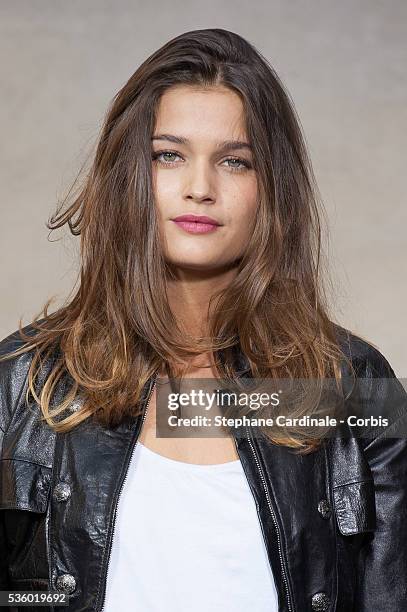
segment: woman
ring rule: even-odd
[[[406,424],[406,397],[389,364],[376,348],[337,325],[328,313],[321,282],[319,208],[312,171],[292,102],[272,68],[253,46],[236,34],[218,28],[188,32],[168,42],[143,63],[115,97],[105,120],[93,163],[75,200],[51,219],[50,230],[67,225],[81,240],[80,284],[74,296],[50,315],[49,302],[31,324],[1,342],[1,421],[2,449],[0,502],[2,558],[1,585],[2,590],[52,591],[69,598],[68,610],[207,611],[401,611],[407,606],[407,444],[399,433]],[[358,427],[345,424],[340,436],[296,426],[255,430],[251,425],[223,436],[157,436],[157,389],[166,379],[182,381],[189,378],[233,382],[242,379],[334,380],[343,393],[345,410],[361,407],[363,415],[390,413],[388,428],[373,425],[357,436]],[[320,405],[311,402],[295,408],[298,417],[317,415]]]

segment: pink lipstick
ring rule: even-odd
[[[178,226],[189,233],[198,234],[212,232],[218,228],[221,224],[213,218],[206,216],[202,216],[190,214],[184,214],[172,219]]]

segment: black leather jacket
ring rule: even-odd
[[[385,358],[366,342],[349,334],[343,344],[360,377],[382,380],[374,392],[363,396],[367,407],[378,413],[389,398],[389,384],[396,382],[397,393],[392,400],[393,421],[388,432],[392,437],[379,433],[363,438],[353,436],[329,438],[319,451],[301,457],[262,438],[249,436],[236,439],[238,453],[257,506],[258,515],[278,593],[280,612],[334,611],[339,612],[402,612],[407,610],[407,445],[405,437],[395,437],[407,423],[407,404],[405,392]],[[116,508],[132,452],[142,425],[142,417],[124,422],[114,429],[105,429],[88,420],[67,434],[56,434],[39,417],[39,406],[23,404],[31,353],[27,353],[0,364],[0,545],[1,551],[0,590],[52,590],[69,594],[69,607],[55,606],[49,609],[83,612],[102,610]],[[14,334],[0,342],[0,354],[10,350],[20,342]],[[146,407],[155,381],[151,379],[145,387],[143,401]],[[10,610],[39,610],[44,608],[10,607]]]

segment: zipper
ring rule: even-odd
[[[114,511],[113,522],[112,536],[109,543],[108,558],[107,569],[102,603],[102,607],[100,608],[100,612],[103,612],[105,601],[106,595],[107,579],[110,559],[112,546],[113,542],[114,530],[116,519],[117,510],[121,495],[128,473],[129,466],[134,453],[135,447],[143,426],[146,416],[147,412],[156,384],[158,374],[155,373],[152,385],[147,402],[142,418],[141,424],[138,430],[136,435],[132,441],[132,447],[130,457],[127,464],[126,468],[126,472],[121,484],[118,497]]]
[[[294,609],[291,600],[287,576],[282,552],[281,535],[279,527],[273,507],[271,503],[270,494],[266,482],[265,476],[256,451],[253,444],[252,438],[250,435],[247,425],[245,428],[247,435],[247,439],[260,475],[267,502],[276,532],[277,538],[277,545],[279,556],[282,576],[285,588],[287,605],[289,612],[294,612]],[[239,453],[236,437],[234,438],[237,452]],[[267,545],[265,535],[262,529],[262,534],[266,545]],[[260,521],[261,521],[259,513],[256,505],[257,513]]]
[[[258,469],[270,512],[276,532],[279,557],[280,563],[286,594],[288,608],[289,612],[295,612],[292,606],[288,582],[282,551],[280,531],[270,497],[265,478],[264,473],[247,427],[246,426],[247,439]],[[154,377],[152,386],[142,418],[141,424],[136,436],[132,442],[132,448],[130,458],[126,467],[126,473],[120,487],[118,498],[114,511],[112,537],[109,543],[108,560],[104,592],[103,596],[102,605],[99,612],[103,612],[106,594],[106,585],[114,533],[117,510],[121,495],[127,476],[130,463],[135,449],[136,443],[142,429],[147,413],[148,408],[156,385],[157,373]],[[236,448],[239,455],[238,445],[235,437],[234,440]],[[262,529],[263,538],[266,545],[265,536]],[[257,514],[261,519],[257,509]]]
[[[51,524],[52,514],[51,516],[52,509],[51,502],[49,502],[48,509],[48,513],[46,533],[46,549],[47,559],[49,571],[49,583],[51,591],[57,591],[56,586],[54,586],[54,575],[52,563],[51,558]],[[51,487],[53,482],[54,477],[56,452],[58,448],[58,442],[59,438],[57,433],[56,437],[54,457],[52,470],[51,477]],[[50,605],[50,612],[54,612],[56,606]],[[69,604],[69,594],[68,596],[68,606]]]

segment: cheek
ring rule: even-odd
[[[228,215],[233,221],[233,225],[239,234],[245,235],[250,233],[256,219],[256,213],[258,206],[257,184],[254,180],[246,185],[240,185],[233,195],[230,200],[230,206],[228,206]]]
[[[153,188],[156,205],[160,216],[165,216],[165,213],[169,211],[169,206],[178,200],[173,197],[177,196],[179,187],[178,186],[178,182],[171,177],[171,172],[167,172],[166,175],[161,172],[156,172],[153,177]]]

